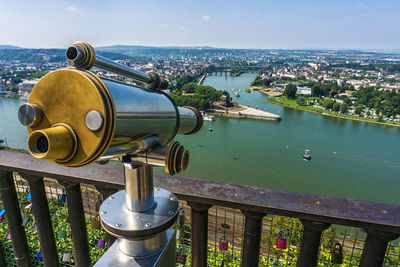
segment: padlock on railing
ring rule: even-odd
[[[71,254],[69,253],[63,253],[62,260],[63,262],[70,263],[71,259]]]
[[[29,218],[29,212],[24,218],[22,222],[21,226],[25,227],[28,222]]]
[[[2,221],[5,215],[6,210],[4,208],[0,210],[0,221]]]
[[[65,192],[61,194],[60,196],[60,200],[62,203],[66,203],[64,202],[67,201],[67,194],[65,194]]]
[[[229,244],[225,236],[226,235],[222,235],[220,238],[219,243],[219,250],[222,251],[227,251],[229,246]]]
[[[104,248],[105,246],[105,240],[103,239],[99,239],[97,243],[97,248]]]
[[[58,232],[58,233],[57,237],[60,238],[65,238],[66,236],[66,230],[63,230],[61,228]]]
[[[12,239],[11,234],[9,231],[6,237],[9,241],[10,240]]]
[[[284,231],[280,230],[279,232],[278,230],[276,242],[276,247],[279,249],[286,249],[287,245],[286,247],[286,235]],[[280,237],[280,234],[283,234],[283,237]]]
[[[274,261],[272,266],[275,267],[279,266],[280,267],[282,266],[279,260],[276,260]]]
[[[343,258],[342,245],[338,242],[333,246],[332,251],[331,258],[331,262],[337,264],[342,264],[343,262]]]
[[[42,254],[42,253],[43,252],[39,251],[36,256],[36,258],[39,262],[40,261],[43,259]]]
[[[186,263],[187,257],[185,253],[183,248],[180,248],[178,251],[176,258],[176,263],[185,265]]]

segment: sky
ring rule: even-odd
[[[199,1],[185,0],[154,0],[150,1],[122,0],[0,0],[0,44],[34,48],[64,48],[75,41],[86,41],[95,46],[117,45],[182,46],[207,46],[227,48],[296,49],[324,48],[329,49],[400,49],[400,0],[277,0],[245,1],[203,0]]]

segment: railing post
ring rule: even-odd
[[[261,235],[262,224],[262,220],[266,215],[266,213],[260,213],[243,210],[241,212],[245,215],[245,219],[244,240],[242,246],[242,266],[247,267],[251,267],[258,266],[259,262],[260,247]]]
[[[32,266],[32,261],[28,246],[26,237],[24,229],[22,225],[22,221],[20,208],[16,191],[15,189],[13,176],[11,172],[0,171],[0,191],[3,198],[3,203],[6,210],[7,221],[10,234],[11,234],[11,238],[17,266]]]
[[[192,233],[192,238],[191,242],[192,250],[192,267],[206,267],[207,265],[208,228],[208,211],[211,205],[203,204],[189,201],[187,202],[191,209]]]
[[[330,226],[330,224],[306,220],[301,220],[304,227],[303,232],[299,257],[297,263],[296,267],[312,267],[317,266],[318,260],[318,255],[322,231],[328,229]]]
[[[72,183],[60,180],[59,179],[59,183],[65,187],[66,191],[68,211],[68,215],[70,219],[70,223],[73,243],[74,257],[75,266],[80,267],[86,267],[92,265],[91,260],[89,249],[88,237],[86,225],[86,221],[83,206],[81,191],[79,183]]]
[[[118,190],[102,186],[98,185],[95,185],[96,189],[99,191],[102,196],[103,200],[108,198],[110,196],[118,191]],[[116,240],[116,237],[113,236],[106,232],[106,239],[107,249],[109,249]]]
[[[49,208],[44,185],[43,178],[26,174],[19,174],[28,181],[31,193],[31,197],[35,219],[37,225],[41,251],[43,256],[43,261],[46,266],[59,266],[59,259],[57,251]]]
[[[367,229],[367,237],[364,246],[359,266],[366,267],[379,267],[383,265],[385,254],[387,248],[388,242],[395,239],[399,237],[398,235],[390,233],[375,230],[371,229]]]

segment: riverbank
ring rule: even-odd
[[[260,91],[262,93],[272,97],[277,97],[282,95],[283,93],[282,91],[277,89],[278,88],[268,88],[260,86],[251,86],[247,88],[246,87],[246,92],[248,92],[248,90],[253,90]]]
[[[213,109],[207,110],[207,113],[214,116],[224,117],[231,118],[236,118],[243,119],[241,118],[249,119],[272,120],[277,120],[275,121],[281,120],[281,116],[268,112],[253,108],[249,107],[236,103],[235,102],[235,107],[230,108],[226,109]]]
[[[290,100],[285,98],[279,97],[275,98],[269,97],[265,101],[278,104],[282,106],[298,109],[314,113],[317,113],[325,116],[329,116],[333,117],[353,120],[357,121],[361,121],[374,123],[379,124],[391,126],[395,126],[399,127],[400,126],[400,122],[386,122],[378,121],[375,119],[366,118],[360,117],[353,115],[348,115],[335,112],[323,109],[321,109],[311,106],[301,106],[297,104],[296,100]]]
[[[204,80],[207,76],[207,73],[205,73],[200,79],[197,85],[202,85],[202,84]]]

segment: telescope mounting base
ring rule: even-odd
[[[96,267],[117,266],[121,267],[134,266],[159,266],[157,267],[166,266],[175,266],[176,262],[176,235],[174,230],[166,230],[167,241],[164,247],[153,255],[146,257],[132,257],[125,254],[119,249],[119,242],[115,241],[113,244],[101,258],[94,266]]]

